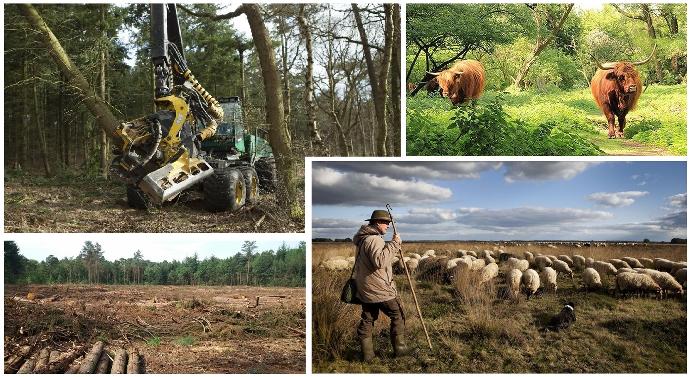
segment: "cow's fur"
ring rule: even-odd
[[[603,112],[608,121],[608,134],[609,138],[618,137],[622,138],[626,120],[625,119],[628,112],[634,109],[642,92],[642,82],[639,73],[631,63],[627,62],[617,62],[613,69],[606,70],[598,69],[591,81],[591,91],[597,105]],[[618,130],[615,129],[615,118],[618,118]]]
[[[456,105],[471,99],[478,99],[483,92],[485,84],[485,72],[481,62],[474,60],[464,60],[456,63],[450,68],[440,72],[436,77],[444,97],[448,97],[454,105]]]

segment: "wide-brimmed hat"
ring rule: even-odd
[[[371,218],[364,220],[366,221],[370,221],[375,220],[391,222],[392,220],[390,215],[387,210],[374,210],[372,213]]]

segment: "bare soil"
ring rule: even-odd
[[[147,373],[305,373],[305,288],[259,287],[101,286],[67,285],[43,286],[31,285],[27,286],[5,285],[5,315],[4,320],[5,344],[5,356],[24,345],[48,346],[58,350],[102,340],[110,346],[129,348],[136,347],[145,356]],[[260,303],[256,307],[257,295]]]
[[[211,213],[205,210],[199,194],[191,192],[183,195],[174,202],[166,204],[159,208],[140,210],[130,208],[127,203],[125,186],[117,181],[94,178],[42,178],[31,176],[5,176],[4,227],[5,233],[42,232],[69,233],[150,232],[231,232],[238,233],[259,232],[284,233],[304,231],[304,220],[290,218],[287,208],[274,194],[264,193],[257,205],[245,207],[236,212]]]

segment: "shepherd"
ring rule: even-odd
[[[402,242],[399,234],[394,232],[392,240],[386,243],[383,238],[392,220],[388,210],[374,210],[366,225],[362,225],[358,232],[353,236],[353,241],[357,248],[357,253],[354,270],[357,289],[356,297],[362,302],[361,320],[357,329],[363,360],[369,362],[374,359],[373,326],[381,311],[390,318],[390,335],[395,357],[403,356],[409,353],[404,337],[405,327],[405,315],[394,283],[392,266],[394,257],[401,249]]]

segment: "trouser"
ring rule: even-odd
[[[357,333],[360,339],[365,338],[371,338],[373,331],[374,323],[378,318],[380,311],[390,318],[391,322],[390,329],[390,336],[403,335],[404,332],[405,317],[402,306],[398,298],[387,301],[378,303],[366,303],[362,304],[362,309],[361,320],[357,329]]]

